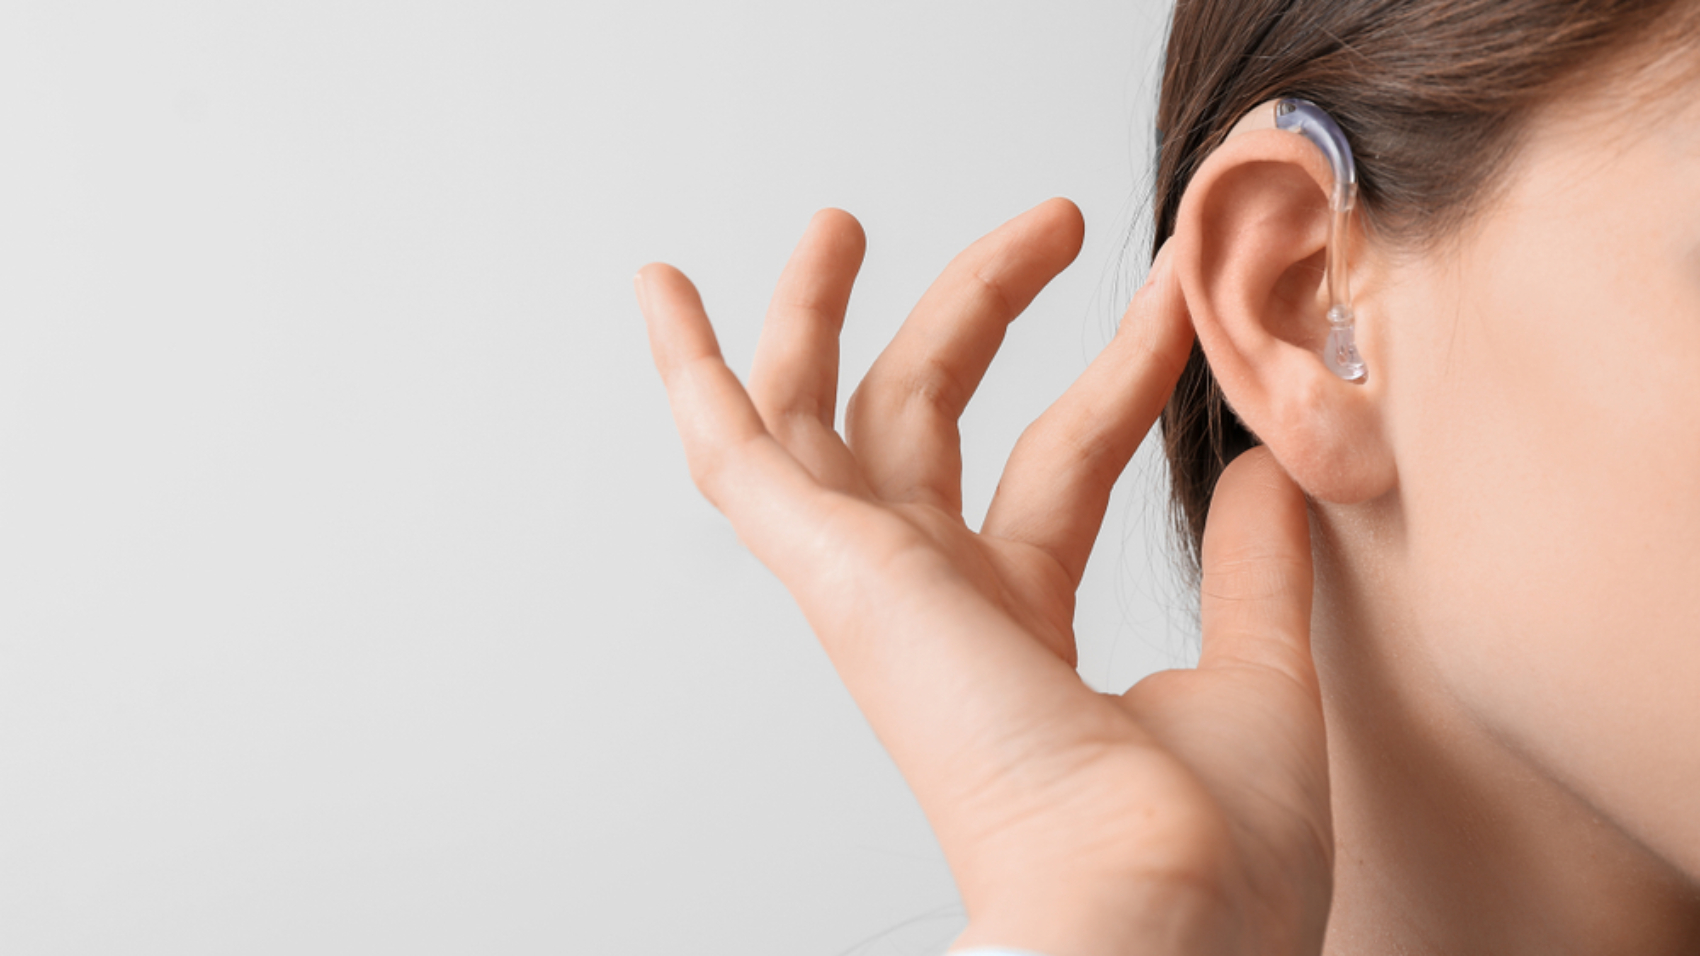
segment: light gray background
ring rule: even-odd
[[[1140,268],[1122,249],[1146,209],[1150,121],[1167,3],[397,2],[11,2],[0,10],[0,945],[6,954],[491,953],[911,954],[937,952],[960,924],[960,905],[925,822],[785,594],[690,486],[631,297],[630,274],[651,258],[675,262],[699,281],[735,368],[746,368],[769,289],[812,210],[838,204],[863,219],[871,245],[845,338],[846,379],[860,375],[938,268],[982,232],[1052,194],[1074,198],[1089,220],[1083,256],[1020,320],[965,422],[968,513],[978,519],[1015,436],[1103,347]],[[1186,605],[1168,574],[1156,471],[1145,459],[1117,499],[1081,598],[1082,673],[1105,689],[1188,658]]]

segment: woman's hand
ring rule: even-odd
[[[961,519],[958,419],[997,350],[1007,325],[1079,251],[1083,226],[1073,204],[1054,199],[1004,225],[959,255],[922,299],[849,401],[844,439],[835,430],[838,334],[865,243],[858,223],[842,211],[817,214],[778,284],[746,392],[724,363],[695,288],[672,267],[648,265],[636,282],[653,349],[697,485],[797,599],[845,683],[913,789],[951,865],[971,921],[958,945],[1009,945],[1061,956],[1181,953],[1317,953],[1329,903],[1332,847],[1322,713],[1307,641],[1312,580],[1303,496],[1261,448],[1233,463],[1217,490],[1205,543],[1201,659],[1198,669],[1155,673],[1119,697],[1092,692],[1074,672],[1073,599],[1115,481],[1155,419],[1187,358],[1192,333],[1178,281],[1161,256],[1110,345],[1018,442],[980,532]]]

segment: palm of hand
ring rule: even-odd
[[[1332,849],[1320,706],[1308,654],[1309,562],[1303,499],[1261,452],[1225,475],[1210,525],[1223,561],[1206,563],[1204,655],[1197,670],[1155,673],[1119,697],[1091,692],[1074,673],[1073,598],[1115,480],[1155,418],[1185,360],[1191,337],[1177,283],[1156,268],[1111,346],[1017,444],[980,534],[961,520],[956,422],[1012,320],[1079,249],[1078,211],[1054,202],[1012,222],[963,253],[927,294],[850,401],[845,441],[835,432],[837,333],[862,251],[860,228],[841,212],[818,216],[780,281],[746,395],[722,362],[694,291],[677,272],[653,267],[638,288],[696,482],[796,597],[842,676],[932,820],[973,920],[967,941],[1020,943],[1060,954],[1115,951],[1141,925],[1207,913],[1211,946],[1237,946],[1236,932],[1265,952],[1316,952],[1327,907]]]
[[[1039,847],[1078,866],[1097,859],[1105,880],[1124,879],[1136,888],[1159,872],[1227,898],[1242,924],[1233,928],[1259,952],[1313,952],[1319,950],[1331,883],[1332,849],[1322,718],[1315,685],[1260,662],[1226,660],[1212,667],[1153,673],[1119,696],[1081,695],[1078,709],[1031,728],[1037,738],[1005,749],[1012,761],[1024,764],[1026,793],[1003,802],[1045,808],[1024,818],[992,817],[998,832],[977,833],[972,840],[1032,869],[1031,848]],[[975,534],[959,517],[926,504],[891,507],[991,606],[1008,615],[1071,667],[1076,662],[1072,626],[1074,588],[1065,569],[1051,555],[1023,543]],[[984,788],[1013,776],[1015,766],[983,765]],[[1166,808],[1163,838],[1154,840],[1152,807]],[[997,870],[1004,894],[1014,889],[1006,867]],[[1107,699],[1125,723],[1099,711]],[[1049,779],[1032,772],[1036,766],[1058,769]]]
[[[1027,793],[1004,801],[1045,808],[1023,819],[994,817],[999,832],[978,833],[972,840],[1019,860],[1037,846],[1078,866],[1096,858],[1107,880],[1123,878],[1136,887],[1160,872],[1229,898],[1242,924],[1234,928],[1260,952],[1313,952],[1319,949],[1331,882],[1332,848],[1322,717],[1315,684],[1264,661],[1225,659],[1199,669],[1161,671],[1141,680],[1121,695],[1082,694],[1077,709],[1030,729],[1035,738],[1007,748],[1012,763],[1023,763]],[[959,516],[926,504],[888,506],[990,605],[1013,619],[1071,667],[1075,662],[1072,620],[1075,587],[1054,557],[1020,541],[1001,540],[971,531]],[[984,765],[982,788],[1014,776],[1015,766]],[[1166,808],[1163,838],[1154,839],[1152,807]],[[1272,597],[1283,598],[1292,585],[1306,582],[1282,582]],[[1033,772],[1036,766],[1058,768],[1049,779]],[[1120,722],[1099,708],[1110,701]],[[1006,872],[998,877],[1011,892]]]
[[[1025,542],[995,538],[969,529],[961,516],[924,504],[891,506],[891,510],[912,525],[989,604],[1011,617],[1068,665],[1077,664],[1073,625],[1076,584],[1065,567],[1053,556]]]

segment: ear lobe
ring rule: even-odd
[[[1307,140],[1286,131],[1258,130],[1233,136],[1205,161],[1193,178],[1182,201],[1173,238],[1175,266],[1203,350],[1230,406],[1310,497],[1343,505],[1376,498],[1397,484],[1393,456],[1384,435],[1373,338],[1360,318],[1358,345],[1370,369],[1367,384],[1346,383],[1327,368],[1320,354],[1328,334],[1326,291],[1323,284],[1328,238],[1332,174],[1324,157]],[[1360,234],[1354,234],[1352,267],[1360,270],[1365,245]]]

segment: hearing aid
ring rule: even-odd
[[[1228,135],[1256,129],[1277,129],[1300,134],[1318,148],[1328,160],[1334,180],[1330,198],[1330,226],[1328,235],[1326,277],[1329,301],[1327,316],[1329,332],[1322,356],[1327,367],[1345,381],[1361,384],[1367,379],[1367,369],[1355,345],[1355,314],[1352,302],[1349,267],[1350,218],[1356,204],[1358,187],[1355,162],[1351,146],[1340,126],[1322,109],[1306,99],[1281,98],[1260,104],[1239,122]]]

